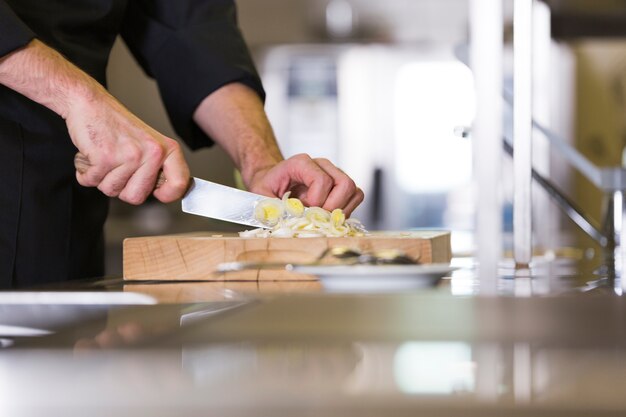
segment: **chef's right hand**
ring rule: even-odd
[[[96,187],[108,196],[114,197],[131,204],[142,204],[151,193],[161,202],[172,202],[182,197],[186,191],[190,173],[179,143],[175,140],[161,134],[140,120],[104,89],[97,89],[72,100],[65,118],[70,137],[77,148],[89,161],[89,168],[76,174],[78,182],[83,186]],[[155,189],[158,174],[161,169],[167,181]]]
[[[65,119],[70,136],[74,144],[89,162],[89,167],[83,172],[76,172],[78,182],[85,186],[97,187],[108,196],[113,196],[132,204],[141,204],[151,193],[162,202],[171,202],[183,196],[189,180],[189,171],[178,143],[151,128],[131,113],[100,84],[56,51],[37,39],[33,40],[26,45],[0,57],[0,84],[50,109]],[[154,190],[158,174],[161,168],[166,179],[165,183]]]

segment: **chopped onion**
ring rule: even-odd
[[[336,209],[332,211],[331,216],[332,225],[336,227],[344,224],[346,219],[345,215],[341,209]]]
[[[267,231],[268,230],[262,228],[259,228],[251,230],[247,230],[240,232],[239,231],[239,236],[244,238],[261,237],[260,235]]]
[[[280,199],[272,198],[273,199],[268,198],[268,199],[259,201],[256,206],[254,210],[254,214],[256,219],[263,224],[269,226],[273,226],[277,224],[282,218],[284,213],[284,207],[283,203]]]
[[[310,207],[305,210],[305,215],[306,219],[317,226],[320,226],[324,224],[328,224],[330,220],[330,213],[322,208],[318,207]]]
[[[283,195],[282,199],[285,211],[289,216],[297,218],[303,215],[305,209],[303,203],[299,199],[295,198],[289,198],[291,192],[289,191]]]
[[[298,198],[290,198],[290,192],[286,192],[281,199],[271,198],[258,202],[254,209],[255,218],[270,229],[262,228],[240,232],[240,236],[246,238],[258,238],[275,237],[280,238],[297,237],[301,238],[322,237],[362,236],[368,233],[358,219],[346,219],[345,213],[340,209],[336,209],[330,212],[320,207],[310,207],[306,208]]]
[[[271,234],[272,237],[283,238],[287,238],[294,237],[295,233],[295,231],[290,228],[284,226],[272,231]]]

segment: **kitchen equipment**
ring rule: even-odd
[[[254,218],[254,208],[256,203],[269,198],[267,197],[204,180],[192,177],[190,189],[182,200],[182,210],[187,213],[198,215],[259,228],[268,227]]]
[[[407,291],[433,287],[437,285],[441,278],[454,270],[447,262],[442,264],[410,265],[406,264],[398,265],[389,264],[383,265],[369,265],[365,264],[353,265],[294,265],[292,271],[317,276],[325,290],[335,292],[388,292]]]
[[[315,280],[316,276],[281,270],[258,269],[226,274],[219,273],[216,268],[220,263],[233,262],[309,263],[317,260],[328,248],[339,247],[353,248],[363,253],[374,253],[378,251],[391,249],[401,251],[412,259],[419,259],[421,264],[446,263],[451,260],[450,231],[420,231],[402,232],[374,232],[367,236],[353,237],[275,238],[242,238],[235,234],[216,234],[208,232],[185,234],[129,238],[124,241],[123,254],[123,275],[126,280],[147,280],[270,281],[293,280]]]

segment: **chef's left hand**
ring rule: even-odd
[[[195,110],[193,119],[204,132],[223,147],[240,171],[245,184],[250,191],[267,196],[281,197],[288,191],[292,191],[292,196],[298,198],[307,206],[317,206],[329,210],[341,208],[348,217],[364,198],[364,194],[355,184],[352,179],[327,159],[319,158],[313,159],[305,154],[300,154],[284,160],[279,148],[259,95],[247,86],[238,82],[234,82],[221,87],[206,97]]]
[[[262,169],[256,172],[247,184],[250,191],[260,194],[281,197],[286,191],[291,191],[291,196],[300,199],[305,206],[318,206],[330,211],[340,207],[348,217],[364,199],[364,193],[349,176],[327,159],[321,158],[312,158],[306,154],[298,154],[267,168]]]

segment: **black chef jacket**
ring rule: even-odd
[[[193,112],[202,99],[218,88],[230,82],[241,82],[253,88],[263,97],[262,87],[236,23],[234,0],[0,0],[0,57],[23,46],[35,37],[52,47],[103,84],[110,50],[117,35],[121,35],[144,70],[157,81],[166,108],[175,130],[193,150],[213,143],[192,120]],[[76,150],[69,137],[64,121],[50,110],[0,85],[0,288],[27,286],[78,278],[101,276],[104,272],[104,243],[102,230],[108,208],[108,199],[95,188],[83,188],[76,182],[73,161]]]

